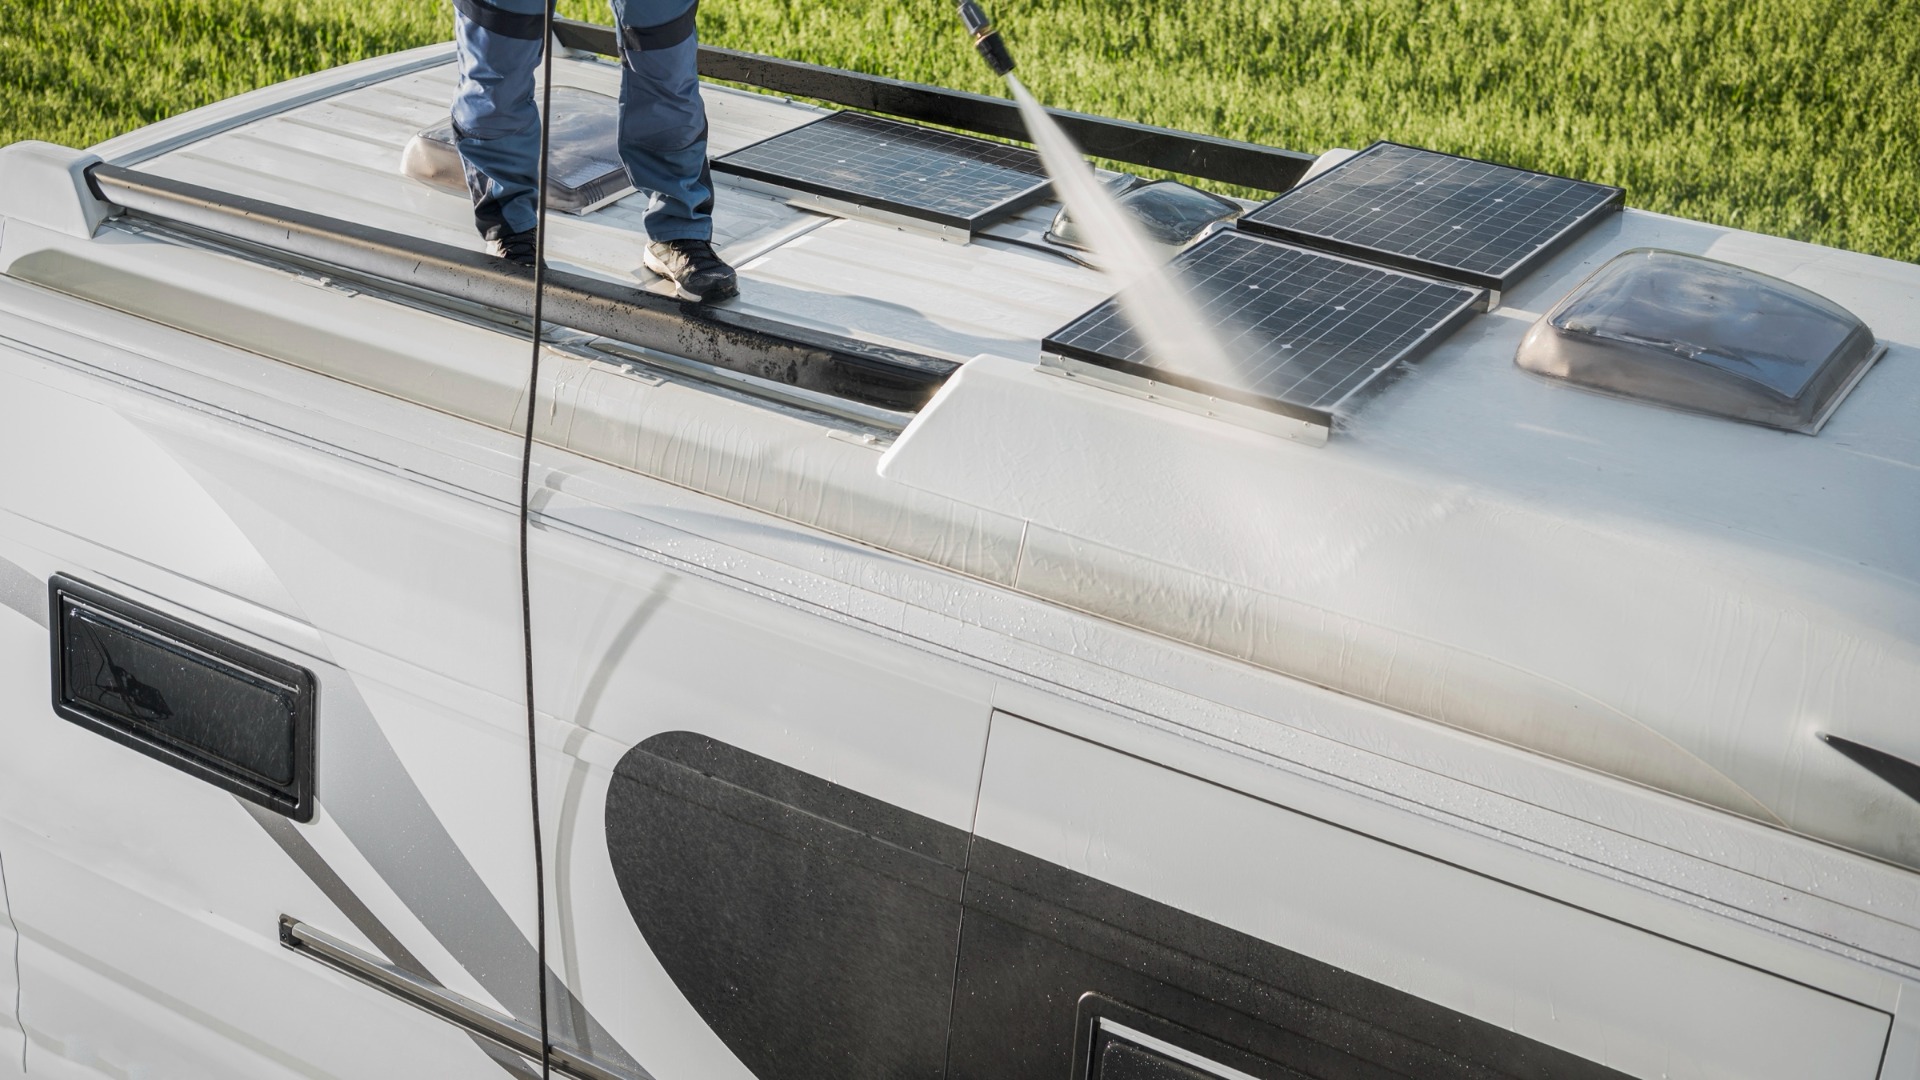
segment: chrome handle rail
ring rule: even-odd
[[[536,1062],[541,1054],[541,1034],[532,1027],[418,975],[398,969],[386,961],[284,914],[280,921],[280,939],[283,946],[382,991],[402,1001]],[[646,1080],[608,1067],[557,1045],[549,1050],[553,1069],[581,1080]]]

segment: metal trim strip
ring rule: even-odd
[[[532,1028],[453,991],[395,967],[378,958],[290,916],[281,915],[279,933],[282,945],[485,1039],[536,1061],[541,1056],[541,1035]],[[558,1046],[548,1048],[554,1069],[582,1080],[643,1080],[636,1076],[617,1071]]]
[[[958,365],[953,361],[780,323],[760,316],[694,303],[553,269],[546,276],[545,320],[598,336],[900,412],[917,410]],[[474,251],[101,163],[86,173],[97,195],[136,217],[195,229],[271,252],[279,252],[524,317],[532,312],[531,272]]]

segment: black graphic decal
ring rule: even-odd
[[[676,732],[650,738],[621,759],[608,795],[607,832],[614,873],[643,936],[690,1003],[755,1075],[766,1080],[905,1080],[941,1077],[957,952],[966,833],[696,734]]]
[[[1100,1035],[1099,1016],[1260,1080],[1429,1080],[1621,1080],[1621,1073],[1053,864],[946,826],[703,736],[678,731],[648,739],[620,761],[607,800],[608,841],[616,880],[649,947],[699,1014],[762,1080],[950,1078],[954,1080],[1185,1080],[1192,1064]]]

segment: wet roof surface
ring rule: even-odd
[[[961,245],[937,234],[819,213],[716,173],[715,245],[743,275],[743,296],[731,305],[738,311],[959,361],[989,351],[1020,357],[1037,355],[1040,338],[1107,295],[1101,275],[1064,257],[991,239]],[[149,158],[138,167],[183,181],[458,246],[480,248],[466,197],[402,175],[401,154],[416,133],[445,124],[456,84],[451,52],[447,61],[265,116]],[[584,216],[553,214],[548,261],[562,269],[663,292],[667,287],[642,266],[646,194],[633,194]],[[778,98],[708,85],[703,88],[711,126],[709,153],[716,158],[820,119],[827,112]],[[555,85],[617,95],[619,67],[593,59],[557,61]],[[1057,208],[1045,204],[1001,222],[995,231],[1037,237]]]

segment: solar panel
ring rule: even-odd
[[[1222,372],[1201,371],[1191,358],[1154,356],[1123,316],[1115,299],[1110,299],[1043,340],[1044,352],[1089,367],[1330,428],[1334,414],[1400,364],[1425,352],[1482,306],[1486,295],[1481,289],[1443,282],[1224,230],[1179,255],[1172,264],[1207,324],[1218,327],[1232,369]]]
[[[839,112],[715,159],[716,170],[766,183],[918,218],[971,232],[989,220],[1045,199],[1050,187],[1037,154],[1030,150],[856,113]]]
[[[1503,291],[1622,203],[1623,190],[1382,141],[1244,216],[1240,226],[1250,231],[1391,266]]]

